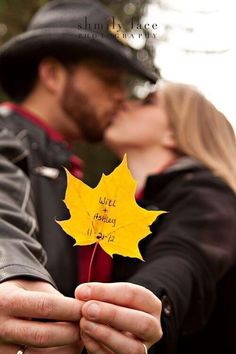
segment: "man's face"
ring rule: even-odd
[[[120,69],[114,68],[110,68],[104,65],[99,64],[94,61],[87,61],[79,64],[67,71],[64,87],[60,96],[60,101],[59,103],[62,109],[67,115],[79,128],[82,137],[88,141],[95,142],[102,140],[104,131],[108,127],[112,121],[113,117],[122,106],[124,102],[124,90],[124,79],[125,73]]]

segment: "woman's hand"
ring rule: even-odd
[[[80,285],[76,290],[76,298],[85,302],[82,308],[82,318],[80,322],[81,334],[82,339],[86,348],[89,353],[104,354],[145,354],[146,352],[144,345],[149,348],[162,337],[162,331],[160,322],[161,306],[161,301],[150,291],[143,287],[129,283],[116,283],[110,284],[94,283]]]

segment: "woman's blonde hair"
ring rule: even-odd
[[[215,108],[213,104],[208,101],[204,96],[191,86],[182,84],[168,83],[167,81],[160,89],[165,109],[170,120],[174,133],[176,142],[179,150],[185,155],[191,156],[202,162],[206,166],[216,175],[220,177],[236,192],[236,142],[234,130],[224,115]]]

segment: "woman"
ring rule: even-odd
[[[140,247],[145,260],[128,281],[144,285],[162,299],[164,336],[161,342],[149,353],[179,353],[183,354],[206,353],[236,353],[236,327],[235,323],[236,311],[236,197],[236,148],[234,132],[226,118],[205,98],[192,87],[180,84],[166,83],[156,92],[152,93],[143,101],[128,104],[125,110],[116,117],[113,123],[107,130],[105,136],[108,145],[121,157],[127,152],[130,169],[138,182],[138,194],[142,199],[142,204],[151,210],[155,207],[170,212],[161,216],[152,227],[152,235],[141,242]]]

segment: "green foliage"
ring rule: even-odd
[[[32,16],[41,6],[45,4],[49,0],[23,0],[25,1],[17,0],[1,0],[0,5],[0,22],[1,26],[6,25],[6,33],[4,30],[0,31],[0,43],[4,42],[13,36],[25,30],[29,21]]]

